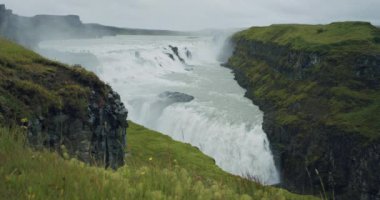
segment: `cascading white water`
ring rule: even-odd
[[[129,116],[131,120],[150,128],[168,135],[177,140],[189,143],[197,147],[206,154],[214,158],[218,166],[231,173],[256,179],[265,184],[274,184],[279,182],[279,178],[269,146],[268,139],[261,126],[263,118],[262,112],[249,100],[244,97],[245,90],[238,85],[229,69],[223,68],[216,59],[222,43],[210,37],[160,36],[118,36],[98,39],[43,42],[39,47],[74,53],[81,53],[85,52],[94,54],[101,64],[97,74],[114,88],[121,96],[129,111]]]

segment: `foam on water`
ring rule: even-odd
[[[268,139],[261,126],[263,118],[262,112],[249,100],[244,97],[245,90],[238,85],[229,69],[221,67],[217,59],[222,42],[210,37],[156,36],[119,36],[99,39],[83,40],[57,41],[43,42],[40,48],[47,48],[74,53],[93,53],[101,63],[101,69],[97,72],[100,77],[111,85],[121,96],[129,111],[130,119],[149,128],[162,132],[177,140],[189,143],[198,147],[201,151],[215,159],[217,165],[230,173],[256,179],[265,184],[274,184],[279,182],[279,178],[270,149]],[[193,96],[194,100],[187,102],[176,102],[163,98],[160,94],[167,92],[178,92]],[[178,48],[178,53],[185,63],[180,60],[170,46]]]

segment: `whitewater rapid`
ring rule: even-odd
[[[214,37],[158,36],[118,36],[93,39],[42,42],[40,46],[45,52],[50,50],[61,51],[70,53],[93,54],[97,60],[98,66],[88,66],[119,93],[129,112],[129,119],[144,126],[171,136],[173,139],[191,144],[199,148],[203,152],[215,159],[217,165],[226,171],[236,175],[252,178],[266,184],[274,184],[279,182],[279,176],[275,166],[268,139],[262,128],[263,113],[250,100],[244,97],[245,90],[238,85],[229,69],[221,67],[218,57],[223,41]],[[52,55],[47,55],[53,59],[61,59]],[[178,95],[172,98],[170,94]]]

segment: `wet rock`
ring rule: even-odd
[[[168,57],[174,61],[175,61],[175,59],[173,55],[174,54],[166,53],[165,53]]]
[[[185,60],[179,55],[179,51],[178,47],[173,46],[169,45],[169,47],[173,52],[176,57],[183,63],[185,63]]]
[[[179,102],[183,103],[192,101],[194,98],[193,96],[186,94],[178,92],[171,92],[167,91],[165,92],[160,94],[159,96],[160,98],[164,98],[169,100],[173,102]]]
[[[192,58],[192,54],[191,51],[186,48],[185,50],[186,52],[186,56],[189,60],[190,59]]]

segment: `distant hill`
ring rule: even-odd
[[[176,31],[160,30],[137,29],[129,28],[123,28],[108,26],[97,24],[88,24],[82,23],[79,16],[75,15],[57,16],[59,15],[38,15],[31,17],[25,17],[13,14],[12,10],[6,9],[5,5],[0,5],[0,34],[6,38],[12,40],[25,46],[32,47],[44,40],[63,39],[88,38],[93,38],[106,36],[123,35],[135,35],[139,34],[144,35],[185,35],[189,33]]]

